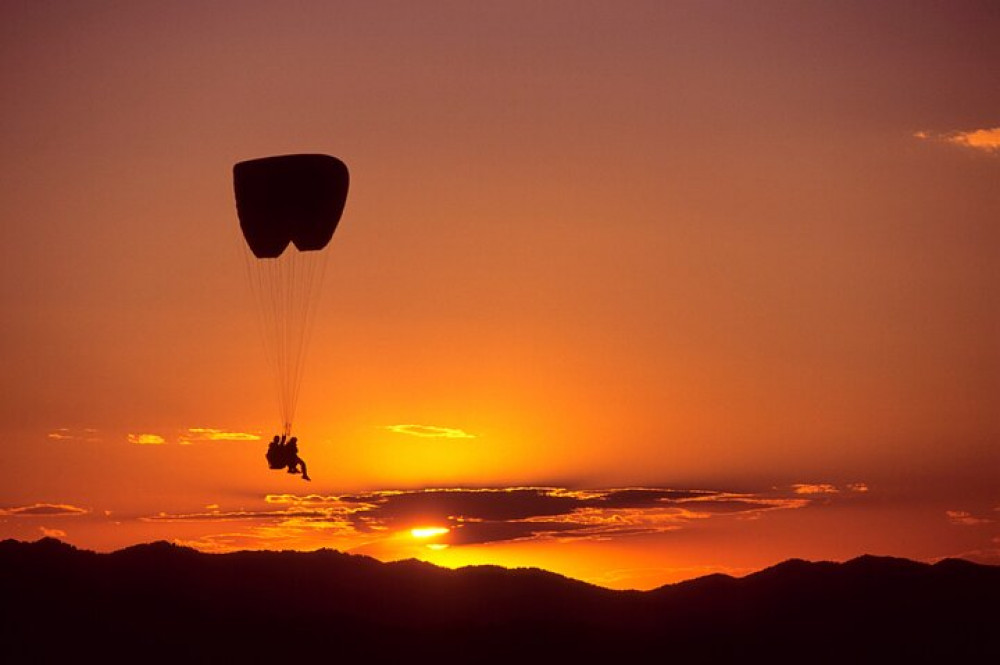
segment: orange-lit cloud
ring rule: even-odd
[[[426,438],[439,438],[468,439],[475,438],[475,435],[466,432],[460,429],[435,426],[412,424],[404,424],[400,425],[392,425],[384,426],[384,429],[397,433]]]
[[[966,132],[961,132],[947,139],[952,143],[971,148],[993,152],[1000,151],[1000,127],[995,128],[982,129]]]
[[[807,495],[814,494],[834,494],[839,493],[839,490],[834,486],[830,484],[793,484],[793,489],[796,494],[803,494]]]
[[[67,504],[36,503],[31,505],[0,509],[0,516],[68,516],[85,514],[89,512],[87,509]]]
[[[129,443],[140,445],[162,445],[166,443],[166,440],[161,435],[147,433],[135,434],[127,434],[127,439]]]
[[[576,490],[546,487],[513,487],[505,488],[453,488],[381,491],[344,495],[306,495],[280,494],[266,495],[263,501],[273,509],[226,511],[215,509],[197,513],[175,514],[162,513],[142,519],[154,522],[221,522],[250,524],[246,529],[229,530],[223,539],[213,539],[198,548],[214,551],[238,541],[242,547],[255,548],[308,540],[309,533],[343,539],[341,547],[352,547],[363,542],[393,539],[404,533],[410,538],[431,538],[438,544],[454,546],[530,540],[608,540],[640,534],[655,534],[683,529],[693,521],[724,519],[758,519],[768,512],[808,507],[812,500],[792,493],[787,495],[734,493],[704,490],[633,488],[602,490]]]
[[[257,441],[261,439],[261,435],[250,433],[229,431],[215,428],[188,428],[184,433],[179,436],[178,443],[182,445],[189,445],[196,442],[209,441]]]
[[[865,493],[869,491],[868,484],[861,482],[849,483],[841,487],[827,483],[800,483],[791,485],[794,493],[802,495],[826,495],[839,494],[843,492],[854,493]]]
[[[952,524],[964,526],[976,526],[991,523],[992,519],[976,517],[966,511],[954,510],[947,510],[946,515]]]
[[[299,505],[304,504],[322,504],[339,501],[337,496],[327,496],[315,494],[304,495],[284,494],[267,494],[264,499],[266,503]]]
[[[203,512],[174,514],[163,512],[140,520],[150,522],[202,522],[230,524],[229,531],[204,537],[201,541],[181,543],[207,551],[231,551],[235,549],[289,548],[297,549],[317,547],[317,533],[324,539],[355,535],[359,534],[350,517],[354,511],[363,510],[364,506],[346,503],[336,497],[279,495],[267,495],[264,502],[280,506],[273,509],[224,511],[213,505]],[[350,544],[342,542],[340,546],[345,549]],[[233,527],[237,524],[246,524],[246,527]]]
[[[42,526],[40,526],[39,529],[45,537],[58,538],[64,538],[68,535],[66,532],[60,529],[53,529]]]
[[[706,513],[721,515],[726,514],[738,515],[742,517],[751,516],[756,516],[764,512],[787,509],[794,509],[808,506],[812,500],[799,497],[771,496],[767,497],[756,495],[720,493],[714,496],[694,498],[679,502],[693,512],[701,514]]]
[[[180,445],[190,445],[202,442],[235,441],[259,441],[262,437],[258,434],[226,430],[215,428],[188,428],[177,436],[176,443]],[[169,443],[165,437],[157,434],[147,433],[128,434],[128,441],[133,444],[144,445],[163,445]]]
[[[245,543],[241,540],[244,536],[241,534],[214,534],[195,539],[173,538],[171,542],[179,546],[190,547],[206,553],[226,553],[244,549],[255,549],[252,544]]]
[[[47,434],[48,439],[56,441],[76,441],[95,442],[100,440],[97,434],[97,430],[93,428],[76,429],[66,428],[59,428]]]
[[[184,513],[169,513],[162,511],[153,516],[141,517],[140,521],[165,522],[183,522],[188,521],[211,522],[229,522],[261,520],[271,521],[276,520],[300,520],[329,521],[337,512],[330,509],[320,509],[308,511],[300,510],[261,511],[243,510],[225,511],[212,509],[206,512]]]
[[[964,131],[960,131],[942,134],[937,134],[925,131],[914,132],[914,137],[923,140],[941,141],[968,148],[993,153],[1000,153],[1000,127]]]

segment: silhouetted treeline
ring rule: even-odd
[[[866,556],[841,564],[792,560],[743,578],[714,575],[645,592],[608,590],[539,570],[485,566],[450,570],[415,561],[387,563],[334,551],[209,554],[160,542],[103,554],[80,550],[50,538],[31,543],[8,540],[0,543],[0,649],[5,662],[280,662],[303,659],[334,663],[462,662],[576,663],[767,662],[1000,662],[1000,568],[951,559],[932,565],[900,559]]]

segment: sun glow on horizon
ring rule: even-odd
[[[410,533],[414,538],[421,539],[430,538],[448,533],[450,529],[443,527],[418,527],[410,529]]]

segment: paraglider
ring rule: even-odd
[[[305,462],[298,456],[297,437],[292,437],[286,443],[286,437],[275,435],[269,445],[265,456],[271,469],[282,469],[287,468],[287,472],[291,474],[301,474],[304,480],[310,481]]]
[[[297,154],[267,157],[240,162],[233,167],[236,208],[245,245],[247,275],[255,300],[267,358],[276,385],[282,446],[293,445],[294,438],[284,443],[291,431],[299,395],[310,331],[329,253],[325,251],[338,225],[345,205],[349,183],[349,173],[345,164],[335,157],[321,154]],[[299,464],[304,478],[309,479],[296,447],[287,464],[290,473],[297,473]],[[278,437],[268,450],[268,460],[273,469],[271,453]]]

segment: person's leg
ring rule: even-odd
[[[298,462],[301,466],[303,479],[308,481],[311,480],[308,476],[305,461],[298,457]]]

